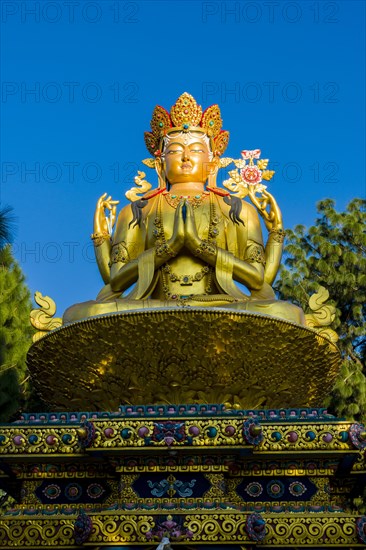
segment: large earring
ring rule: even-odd
[[[212,188],[216,187],[216,182],[219,165],[217,157],[214,157],[212,161],[211,162],[207,164],[208,182],[208,187]]]
[[[160,189],[165,189],[166,187],[165,172],[162,159],[158,156],[155,160],[155,168],[158,176],[159,188]]]

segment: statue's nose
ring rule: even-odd
[[[185,160],[189,160],[190,156],[189,148],[187,147],[185,147],[182,153],[182,159]]]

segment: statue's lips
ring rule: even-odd
[[[192,169],[192,165],[188,163],[186,163],[181,165],[181,170],[187,171],[191,171]]]

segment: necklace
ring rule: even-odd
[[[176,294],[171,292],[168,279],[173,282],[179,281],[181,286],[188,286],[192,285],[194,281],[199,281],[203,279],[203,277],[207,276],[207,284],[205,290],[205,294],[211,294],[212,273],[213,271],[211,267],[205,265],[200,271],[193,275],[186,275],[180,276],[172,272],[169,264],[165,264],[161,269],[163,291],[167,300],[175,300],[178,305],[187,305],[187,301],[195,294]]]
[[[182,195],[172,194],[169,192],[164,195],[165,199],[172,208],[176,209],[181,200],[186,199],[192,207],[194,209],[201,205],[202,203],[207,197],[210,193],[205,192],[201,194],[191,195],[185,196],[187,195]]]
[[[172,272],[171,267],[167,262],[161,269],[164,274],[167,274],[171,282],[179,282],[181,286],[190,286],[196,281],[200,281],[207,275],[212,273],[212,269],[208,266],[204,266],[201,270],[193,275],[184,275],[180,276],[176,273]],[[208,286],[210,287],[211,281],[209,281]],[[205,290],[208,291],[212,289],[208,288]]]

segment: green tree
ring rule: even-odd
[[[338,343],[342,356],[342,364],[340,373],[326,406],[337,416],[362,421],[366,420],[366,295],[366,201],[356,198],[350,202],[344,212],[336,212],[334,200],[328,199],[317,203],[318,217],[315,224],[309,228],[299,225],[288,231],[284,257],[284,265],[281,269],[276,285],[276,289],[281,299],[289,300],[300,305],[307,313],[309,296],[321,285],[328,289],[330,296],[329,302],[336,306],[336,317],[331,327],[337,332],[340,338]]]
[[[30,325],[29,318],[31,307],[30,293],[26,285],[24,276],[19,266],[12,255],[10,245],[0,249],[0,421],[8,421],[15,412],[19,409],[24,398],[27,381],[26,354],[29,348],[33,331]]]
[[[0,211],[0,250],[6,245],[10,243],[12,239],[14,230],[14,218],[11,214],[12,208],[8,206],[4,206]]]

